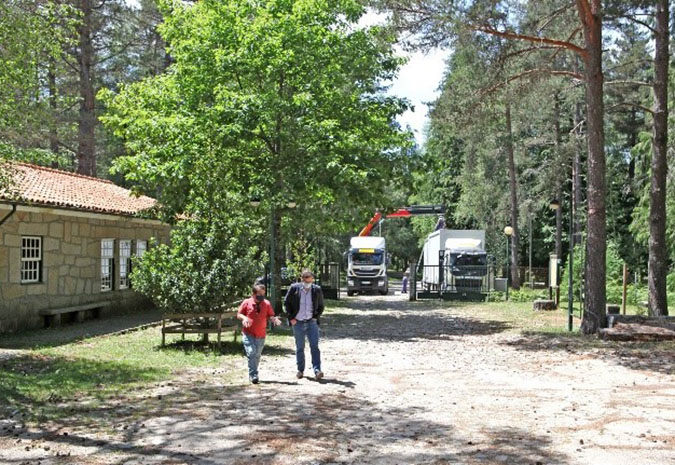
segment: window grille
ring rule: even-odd
[[[103,239],[101,242],[101,291],[109,291],[113,289],[113,277],[114,255],[114,239]]]
[[[41,281],[42,261],[42,238],[34,236],[22,236],[21,257],[21,283],[36,283]]]
[[[119,244],[119,250],[120,260],[119,264],[120,278],[120,289],[127,288],[129,287],[129,275],[131,267],[131,240],[121,240]]]
[[[136,256],[140,258],[143,256],[147,249],[147,241],[142,241],[140,240],[136,242]]]

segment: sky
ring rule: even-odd
[[[449,52],[436,49],[427,54],[417,52],[410,54],[405,54],[409,59],[408,63],[401,68],[398,76],[390,88],[390,94],[406,98],[414,105],[414,111],[408,111],[398,118],[399,123],[404,127],[409,124],[415,134],[416,141],[421,145],[424,141],[424,129],[428,119],[428,108],[426,103],[433,102],[439,94],[438,89],[442,79],[445,65],[445,60]]]
[[[404,127],[409,126],[413,130],[417,143],[423,145],[425,138],[425,127],[428,120],[428,103],[433,102],[439,94],[439,87],[445,70],[445,61],[449,54],[448,50],[434,49],[427,53],[417,52],[405,52],[397,46],[398,53],[408,58],[408,62],[400,69],[397,78],[392,82],[389,94],[408,99],[414,108],[406,112],[398,118],[398,122]],[[364,27],[381,24],[385,22],[387,18],[386,14],[369,11],[359,20],[359,26]]]

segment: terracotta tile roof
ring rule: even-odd
[[[110,181],[25,163],[12,163],[11,176],[15,182],[11,187],[20,201],[36,205],[68,208],[92,212],[130,216],[155,205],[156,200],[146,196],[134,197],[129,190],[116,185]],[[10,199],[9,195],[0,191],[0,199]]]

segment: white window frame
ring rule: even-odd
[[[21,258],[20,281],[23,284],[41,283],[42,279],[42,236],[22,236],[21,247]]]
[[[141,258],[142,258],[144,254],[147,250],[147,245],[148,241],[144,240],[137,240],[136,243],[136,257]]]
[[[119,289],[128,289],[130,285],[129,275],[131,270],[131,262],[132,240],[120,240],[119,243]]]
[[[114,257],[115,239],[101,239],[101,291],[104,292],[112,291],[114,287]]]

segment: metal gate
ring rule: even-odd
[[[341,287],[341,272],[339,263],[331,262],[330,263],[318,264],[316,269],[317,271],[316,276],[318,285],[320,285],[324,296],[327,299],[339,300]]]
[[[411,291],[417,295],[411,295],[411,299],[417,298],[424,299],[467,300],[485,300],[488,294],[495,290],[495,267],[491,264],[472,266],[466,265],[462,266],[450,265],[441,261],[439,265],[427,265],[421,264],[416,267],[411,278]]]

